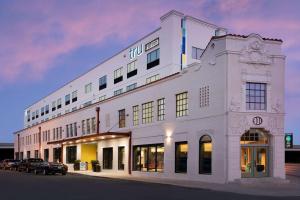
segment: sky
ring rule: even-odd
[[[13,132],[22,129],[24,112],[25,108],[63,85],[129,45],[160,26],[160,16],[173,9],[215,24],[228,29],[229,33],[242,34],[258,33],[264,37],[283,39],[282,49],[286,56],[286,83],[285,106],[286,110],[285,125],[285,131],[294,133],[294,142],[300,144],[300,21],[300,1],[296,0],[186,0],[155,0],[147,1],[121,0],[117,1],[111,0],[50,0],[37,1],[31,0],[0,0],[0,142],[13,142]]]

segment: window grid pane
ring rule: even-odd
[[[183,92],[185,93],[177,94],[176,97],[176,117],[178,117],[187,116],[188,114],[188,97],[187,92]]]
[[[264,83],[252,83],[248,82],[247,84],[246,82],[246,109],[249,110],[265,110],[266,108],[266,84]]]
[[[165,119],[165,98],[161,98],[163,99],[159,99],[157,102],[158,106],[157,114],[158,118],[158,121],[161,121]]]
[[[133,106],[133,125],[135,126],[139,125],[139,106],[137,105],[135,106]]]
[[[153,101],[151,102],[147,102],[149,103],[142,104],[142,122],[143,124],[152,123],[153,119]]]

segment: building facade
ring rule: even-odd
[[[104,172],[115,174],[129,174],[133,176],[145,176],[224,183],[250,177],[270,177],[285,178],[284,163],[284,84],[285,58],[281,50],[282,40],[263,38],[255,33],[247,36],[227,34],[225,29],[181,13],[176,11],[171,11],[161,18],[161,27],[132,45],[56,91],[32,105],[25,110],[24,129],[15,133],[15,151],[18,158],[40,157],[49,161],[60,161],[72,167],[75,160],[91,163],[92,160],[99,160]]]

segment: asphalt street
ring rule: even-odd
[[[220,200],[254,200],[299,199],[299,197],[278,197],[256,196],[238,194],[201,189],[196,189],[160,184],[147,183],[134,181],[103,178],[69,174],[65,176],[58,175],[52,176],[47,176],[30,174],[11,171],[6,171],[0,170],[0,200],[33,200],[37,199],[50,200],[67,199],[78,200],[85,199],[120,200],[188,200],[197,199]]]

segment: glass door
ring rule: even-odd
[[[241,167],[242,177],[252,177],[253,175],[253,148],[251,147],[241,147]]]
[[[261,177],[268,176],[268,160],[267,147],[255,147],[254,156],[255,156],[254,165],[254,177]]]

